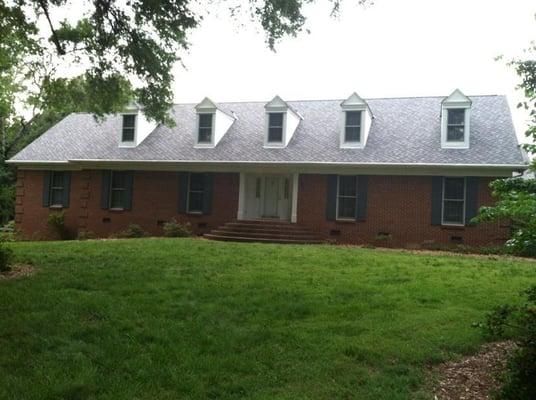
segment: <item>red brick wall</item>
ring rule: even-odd
[[[190,222],[194,231],[198,234],[205,233],[224,223],[236,218],[238,203],[238,189],[239,175],[228,173],[214,173],[213,206],[211,215],[200,215],[178,214],[178,174],[173,172],[134,171],[132,211],[118,211],[102,210],[100,204],[102,171],[92,170],[90,171],[73,171],[71,179],[70,206],[64,210],[66,218],[66,225],[73,238],[81,231],[86,231],[98,237],[106,237],[124,230],[130,222],[137,224],[152,235],[163,235],[163,230],[160,222],[169,221],[172,217],[182,222]],[[20,171],[18,177],[16,220],[17,226],[24,236],[31,239],[55,238],[54,231],[47,226],[48,215],[55,211],[42,207],[43,175],[42,171]]]
[[[366,220],[359,222],[326,221],[326,200],[327,180],[325,175],[305,174],[300,176],[298,196],[298,223],[338,242],[363,244],[370,243],[381,246],[399,246],[419,248],[433,243],[450,244],[452,236],[461,237],[464,244],[475,245],[497,244],[506,241],[510,229],[497,223],[463,227],[431,226],[431,199],[432,177],[428,176],[368,176],[368,203]],[[479,186],[479,206],[493,203],[488,185],[492,178],[481,178]],[[378,233],[389,233],[391,238],[385,240],[378,239]]]
[[[503,242],[508,237],[509,229],[496,223],[466,227],[444,227],[431,225],[431,192],[432,178],[428,176],[369,176],[367,219],[361,222],[338,222],[326,220],[326,176],[317,174],[301,174],[299,181],[298,206],[298,223],[311,229],[326,238],[343,243],[372,244],[384,246],[397,246],[420,247],[433,243],[450,244],[453,236],[462,238],[463,242],[470,245],[485,245]],[[178,199],[178,178],[176,172],[160,172],[138,171],[134,173],[132,211],[116,211],[102,210],[100,206],[101,180],[102,171],[73,171],[71,181],[70,207],[65,210],[67,228],[73,238],[81,231],[88,231],[99,237],[105,237],[123,230],[130,223],[135,223],[153,235],[163,235],[162,226],[157,223],[175,218],[179,221],[189,221],[196,233],[201,234],[236,218],[238,203],[239,173],[214,173],[213,207],[211,215],[179,215],[177,211]],[[16,218],[17,225],[25,237],[32,239],[55,238],[55,233],[47,225],[47,219],[52,210],[42,207],[43,175],[41,171],[20,171],[18,175]],[[479,192],[479,206],[492,203],[488,184],[492,178],[481,178]],[[382,232],[391,234],[389,240],[379,240],[377,235]]]

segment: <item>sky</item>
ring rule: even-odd
[[[518,81],[516,74],[505,62],[513,57],[521,56],[532,40],[536,40],[536,0],[375,0],[374,5],[359,6],[356,0],[345,0],[338,18],[330,17],[331,7],[329,1],[320,1],[306,7],[308,33],[299,34],[296,38],[286,37],[277,46],[276,52],[269,51],[263,31],[257,26],[233,21],[217,7],[190,36],[190,51],[182,56],[185,67],[178,65],[174,68],[175,82],[173,88],[176,102],[200,102],[206,95],[216,102],[257,100],[268,101],[277,94],[286,100],[321,99],[342,99],[354,92],[365,98],[421,96],[447,96],[457,87],[467,95],[504,94],[508,96],[520,140],[525,141],[523,133],[526,128],[527,114],[515,107],[523,97],[514,89]],[[500,54],[506,58],[501,61],[494,61]]]

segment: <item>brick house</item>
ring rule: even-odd
[[[16,225],[27,238],[49,238],[53,233],[47,225],[48,214],[62,210],[65,214],[67,228],[73,237],[82,232],[90,232],[99,238],[114,234],[134,222],[153,235],[162,235],[162,225],[171,219],[190,222],[195,232],[216,239],[295,241],[330,240],[336,242],[418,247],[432,243],[482,245],[503,242],[509,235],[509,226],[502,224],[472,225],[470,221],[480,206],[492,203],[488,182],[527,169],[527,160],[518,144],[505,96],[466,96],[457,89],[448,97],[387,98],[364,100],[355,93],[345,100],[295,101],[286,102],[277,96],[269,102],[241,102],[216,104],[206,97],[200,104],[176,104],[170,112],[176,126],[157,125],[147,120],[139,107],[131,106],[124,113],[97,120],[90,114],[72,113],[8,161],[18,166]]]

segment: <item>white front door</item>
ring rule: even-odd
[[[279,218],[279,209],[278,204],[280,195],[281,177],[277,176],[268,176],[264,178],[264,192],[263,213],[262,218]]]

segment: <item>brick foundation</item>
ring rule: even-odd
[[[431,176],[369,176],[367,218],[361,222],[338,222],[326,220],[326,176],[318,174],[301,174],[299,181],[298,204],[298,223],[314,231],[323,237],[340,243],[371,244],[383,246],[420,248],[434,243],[451,244],[460,241],[468,245],[486,245],[502,243],[508,238],[509,228],[498,223],[464,227],[444,227],[431,225]],[[134,175],[132,211],[103,210],[100,206],[101,180],[102,172],[97,170],[72,171],[70,205],[65,211],[67,229],[73,238],[81,232],[87,232],[96,237],[106,237],[124,230],[129,223],[136,223],[152,235],[163,235],[162,223],[173,218],[182,221],[190,222],[195,233],[202,234],[236,218],[238,203],[239,173],[214,173],[212,214],[208,215],[178,214],[178,178],[175,172],[136,171]],[[56,211],[42,206],[43,176],[42,171],[22,170],[18,172],[16,207],[16,223],[23,236],[29,239],[54,239],[58,236],[47,224],[48,214]],[[479,186],[479,205],[490,205],[492,201],[488,185],[492,178],[481,178]]]

